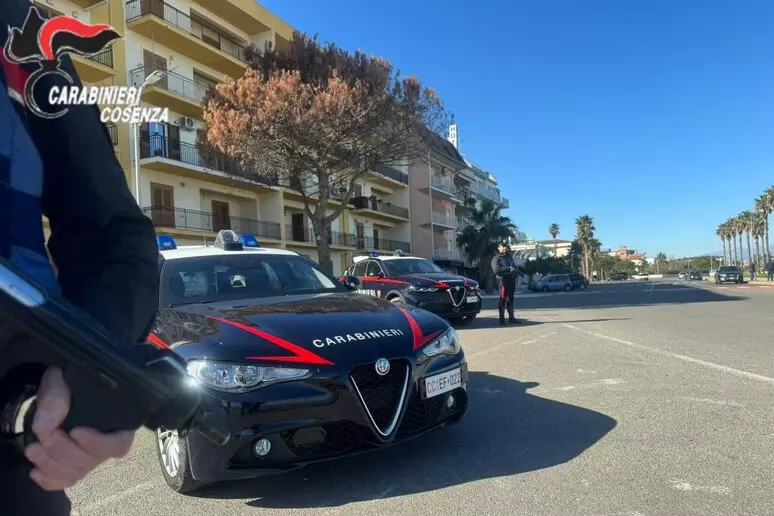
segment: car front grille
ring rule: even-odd
[[[355,388],[356,394],[365,408],[372,423],[380,434],[384,436],[390,435],[394,429],[395,423],[405,401],[410,372],[410,365],[405,360],[390,360],[390,371],[385,375],[380,375],[376,372],[375,363],[371,363],[355,366],[350,371],[350,378]]]
[[[423,399],[416,393],[415,393],[403,417],[399,430],[399,434],[411,434],[422,431],[436,423],[445,409],[445,396],[438,396],[428,399]]]
[[[450,287],[449,291],[452,300],[455,306],[460,305],[464,301],[467,291],[466,287],[460,286],[455,287]]]

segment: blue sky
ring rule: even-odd
[[[679,255],[716,251],[722,247],[713,232],[718,223],[751,206],[754,198],[774,180],[774,3],[769,0],[488,0],[394,0],[390,1],[336,0],[317,2],[307,0],[261,0],[262,4],[297,28],[351,50],[358,48],[389,59],[406,74],[415,74],[439,92],[459,124],[462,152],[495,174],[512,207],[507,214],[533,238],[546,238],[549,224],[556,221],[562,229],[561,237],[573,237],[575,217],[586,213],[594,217],[598,236],[608,248],[624,244],[654,256],[657,252]]]

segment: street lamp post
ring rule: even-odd
[[[133,175],[134,193],[137,204],[141,207],[140,200],[140,167],[139,162],[140,146],[139,141],[140,131],[139,133],[140,122],[131,124],[133,127],[134,151]],[[160,70],[156,70],[147,76],[143,83],[140,85],[136,101],[133,107],[138,107],[141,101],[143,91],[147,86],[155,84],[165,76],[166,72]]]

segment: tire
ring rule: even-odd
[[[565,285],[564,287],[564,291],[567,292],[568,292],[573,289],[572,288],[571,285]]]
[[[543,293],[547,293],[549,292],[549,288],[547,286],[543,286],[541,290]]]
[[[402,296],[396,294],[387,299],[390,302],[396,304],[405,304],[405,301]]]
[[[579,287],[580,290],[585,290],[587,287],[588,286],[584,283],[581,283]]]
[[[189,493],[204,486],[205,483],[195,480],[190,470],[187,437],[180,437],[176,431],[170,431],[160,428],[156,433],[156,448],[157,456],[162,472],[165,481],[170,488],[179,493]],[[177,462],[169,466],[171,460]],[[166,443],[162,442],[166,436]],[[170,449],[175,447],[178,449]]]

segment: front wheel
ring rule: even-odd
[[[571,285],[565,285],[564,287],[564,291],[567,292],[568,292],[572,289]]]
[[[549,287],[547,286],[543,286],[541,290],[545,293],[549,292]]]
[[[584,290],[588,287],[587,286],[585,283],[581,283],[579,287],[581,291],[582,290]]]
[[[180,493],[189,493],[205,485],[194,479],[190,470],[187,438],[181,435],[176,431],[159,428],[156,433],[156,449],[158,458],[164,478],[169,487]]]

